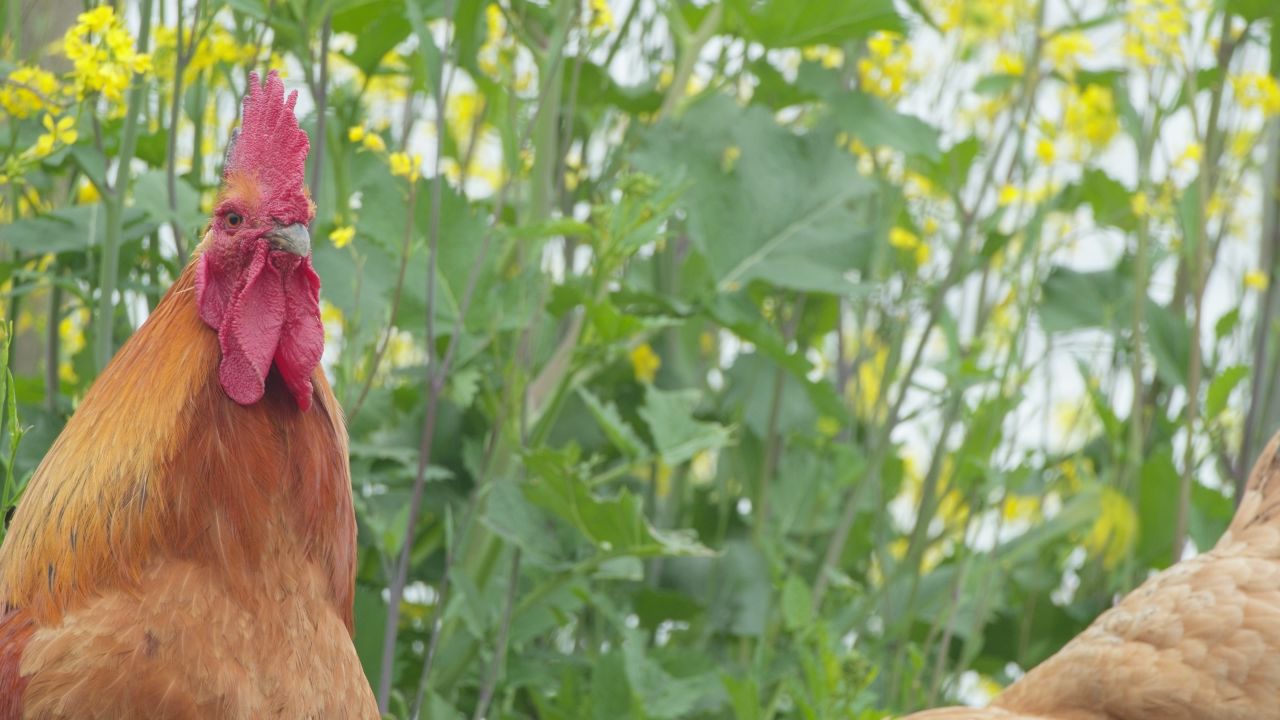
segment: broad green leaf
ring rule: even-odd
[[[1233,365],[1222,370],[1211,380],[1207,393],[1205,411],[1205,420],[1212,420],[1217,418],[1225,408],[1232,393],[1242,380],[1249,376],[1251,370],[1245,365]]]
[[[787,628],[794,631],[804,629],[813,621],[811,601],[811,595],[808,584],[796,575],[789,575],[783,586],[781,601],[781,609],[784,622]]]
[[[729,98],[717,94],[694,105],[676,121],[667,121],[647,132],[634,159],[638,167],[661,178],[682,177],[692,184],[679,203],[687,214],[690,237],[707,260],[720,291],[732,291],[754,280],[803,291],[830,292],[839,288],[850,292],[856,286],[842,275],[860,265],[870,248],[870,234],[857,202],[872,193],[873,185],[859,173],[850,153],[837,151],[833,133],[819,131],[800,136],[778,125],[769,112],[760,107],[740,108]],[[825,266],[825,272],[813,274],[814,266]]]
[[[521,486],[530,501],[543,508],[578,530],[603,553],[619,556],[696,555],[709,552],[687,535],[670,531],[660,531],[650,525],[644,514],[641,501],[625,489],[609,499],[598,498],[589,486],[573,453],[536,450],[525,459],[532,477]]]
[[[845,92],[831,99],[832,111],[840,129],[859,139],[869,147],[885,146],[899,150],[910,156],[921,156],[930,160],[937,160],[940,155],[938,130],[916,117],[898,112],[874,96],[860,92]]]
[[[700,452],[722,447],[730,441],[729,429],[717,424],[698,421],[695,417],[695,412],[700,402],[700,393],[696,390],[664,391],[648,385],[644,404],[638,412],[648,425],[658,452],[666,464],[672,467],[691,459]]]
[[[847,41],[865,37],[876,31],[902,32],[905,28],[903,20],[897,13],[892,0],[795,0],[730,0],[727,21],[739,27],[744,36],[771,48],[798,47],[819,44],[840,45]]]
[[[604,433],[618,450],[626,457],[635,459],[647,454],[647,448],[631,427],[619,414],[614,404],[603,402],[584,387],[578,387],[578,394]]]

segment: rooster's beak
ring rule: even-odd
[[[273,249],[304,257],[310,254],[311,248],[309,232],[304,224],[296,223],[288,226],[278,226],[267,233],[264,237],[271,245]]]

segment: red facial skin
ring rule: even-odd
[[[231,399],[244,406],[261,400],[273,364],[302,411],[309,410],[312,398],[312,378],[323,352],[324,337],[319,308],[319,280],[308,256],[277,250],[269,235],[281,228],[310,223],[314,210],[303,183],[309,141],[294,117],[295,92],[285,99],[283,85],[274,71],[261,86],[256,74],[251,75],[250,89],[244,101],[242,126],[224,168],[223,185],[196,273],[197,308],[203,321],[218,332],[222,354],[218,380]]]

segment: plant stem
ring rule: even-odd
[[[128,106],[117,162],[117,173],[109,192],[104,198],[106,221],[103,255],[99,278],[99,299],[95,330],[95,358],[98,371],[104,369],[114,353],[114,336],[115,298],[119,268],[119,255],[123,232],[124,204],[131,180],[131,167],[136,147],[140,112],[145,101],[148,82],[144,75],[135,79],[129,95]],[[153,0],[140,0],[140,25],[137,44],[139,52],[146,52],[150,34]]]

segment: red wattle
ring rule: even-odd
[[[311,376],[322,357],[324,337],[319,308],[320,282],[308,258],[276,262],[266,242],[259,242],[248,265],[235,281],[222,275],[208,255],[201,256],[196,278],[197,300],[202,319],[217,331],[222,355],[219,370],[220,384],[232,400],[243,405],[253,404],[262,398],[267,377],[273,362],[301,410],[306,411],[311,406],[312,386]]]

